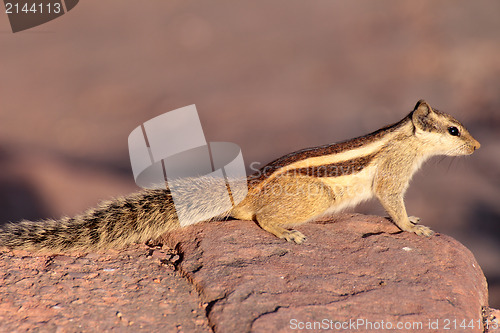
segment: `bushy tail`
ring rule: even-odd
[[[24,220],[18,223],[10,223],[0,228],[0,246],[5,246],[12,249],[23,249],[33,251],[63,252],[68,250],[79,251],[99,250],[110,248],[118,248],[136,242],[145,242],[150,239],[156,238],[167,231],[175,229],[179,227],[176,214],[169,191],[163,189],[141,191],[127,197],[101,203],[98,207],[71,218],[65,217],[59,220],[45,220],[36,222]]]
[[[18,223],[9,223],[0,229],[0,246],[5,246],[12,249],[23,249],[33,251],[63,252],[68,250],[77,251],[88,251],[122,247],[128,244],[145,242],[150,239],[156,239],[164,233],[187,225],[229,215],[236,198],[243,199],[247,192],[245,179],[237,180],[245,186],[233,186],[236,182],[235,178],[230,180],[231,187],[215,177],[199,177],[195,178],[185,178],[169,183],[171,189],[156,189],[146,190],[131,195],[127,197],[101,203],[98,207],[71,218],[65,217],[59,220],[45,220],[36,222],[24,220]]]

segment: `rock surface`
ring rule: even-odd
[[[12,332],[39,328],[43,331],[82,332],[113,330],[144,332],[156,331],[181,332],[276,332],[303,331],[308,328],[360,330],[393,329],[401,326],[403,332],[442,331],[449,327],[455,331],[484,332],[483,317],[490,323],[489,332],[494,332],[499,314],[488,308],[487,284],[481,269],[468,249],[448,236],[438,235],[428,238],[400,232],[394,225],[380,217],[345,213],[335,218],[297,226],[309,239],[301,245],[287,243],[263,231],[254,223],[246,221],[231,221],[204,223],[169,233],[163,237],[164,247],[133,246],[125,250],[100,253],[43,256],[17,251],[0,253],[0,332]]]
[[[297,228],[309,238],[302,246],[287,243],[259,230],[255,224],[237,221],[210,223],[201,228],[189,228],[167,235],[166,241],[185,255],[178,268],[199,290],[203,301],[209,303],[208,320],[216,331],[286,332],[294,328],[304,328],[318,322],[326,328],[334,328],[338,325],[347,325],[347,329],[374,329],[399,325],[421,325],[425,331],[433,330],[428,324],[436,325],[436,332],[463,321],[474,326],[477,333],[482,331],[482,307],[487,305],[487,285],[483,273],[471,253],[457,241],[443,235],[427,238],[400,232],[398,228],[380,217],[366,217],[359,215],[345,215],[337,220],[303,225]]]
[[[36,256],[24,251],[9,252],[4,250],[0,254],[0,332],[24,332],[28,331],[53,332],[107,332],[112,331],[163,332],[210,332],[205,315],[205,310],[198,300],[198,295],[192,286],[175,272],[171,263],[177,259],[167,251],[150,249],[143,245],[138,245],[119,252],[79,254],[48,256]]]

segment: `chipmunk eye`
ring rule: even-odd
[[[453,126],[452,126],[448,128],[448,131],[450,135],[455,136],[459,136],[460,134],[460,132],[458,128]]]

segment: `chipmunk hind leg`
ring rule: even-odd
[[[303,234],[296,230],[288,230],[287,227],[299,224],[306,222],[312,218],[321,214],[330,207],[333,201],[333,195],[329,187],[317,179],[302,177],[288,177],[282,176],[271,182],[263,189],[256,202],[255,219],[260,227],[278,237],[299,244],[303,243],[306,238]]]

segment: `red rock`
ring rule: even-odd
[[[482,332],[482,307],[487,306],[487,285],[483,273],[470,251],[453,239],[443,234],[428,238],[401,232],[387,220],[371,216],[345,215],[334,220],[306,224],[296,228],[308,237],[306,244],[299,245],[287,243],[261,230],[254,223],[243,221],[212,222],[176,231],[165,236],[166,243],[180,250],[184,258],[177,268],[199,289],[203,301],[208,303],[207,314],[212,327],[223,332],[242,331],[269,332],[283,332],[320,323],[325,326],[365,319],[363,329],[370,323],[374,325],[421,324],[426,331],[441,331],[447,322],[457,319],[471,321],[476,325],[473,331]],[[429,326],[436,322],[438,326],[436,330]],[[406,331],[419,331],[418,327]]]
[[[7,251],[0,251],[0,272],[3,282],[0,286],[0,332],[17,332],[38,330],[45,332],[109,331],[124,330],[149,332],[160,331],[176,331],[176,325],[181,323],[187,332],[209,332],[208,323],[193,287],[183,278],[166,265],[161,265],[153,259],[147,259],[145,254],[152,250],[145,246],[135,246],[124,250],[101,254],[90,254],[81,259],[78,255],[55,256],[43,271],[33,275],[32,267],[38,265],[43,257],[24,252],[20,258]],[[117,267],[113,272],[101,273],[111,267]],[[160,277],[161,283],[154,282]],[[130,287],[122,287],[123,283]]]
[[[163,235],[165,243],[178,251],[138,246],[106,253],[60,255],[52,257],[23,253],[21,258],[8,251],[0,252],[0,313],[1,331],[34,330],[67,332],[80,331],[161,331],[208,332],[212,329],[221,332],[276,332],[303,331],[309,328],[363,330],[389,329],[402,324],[405,332],[439,332],[452,327],[454,331],[483,332],[483,322],[488,324],[489,332],[497,332],[499,312],[488,308],[486,279],[472,254],[462,245],[448,236],[438,235],[428,238],[400,232],[392,223],[380,217],[346,214],[335,218],[296,227],[309,238],[301,245],[287,243],[261,230],[254,222],[234,221],[203,223]]]

